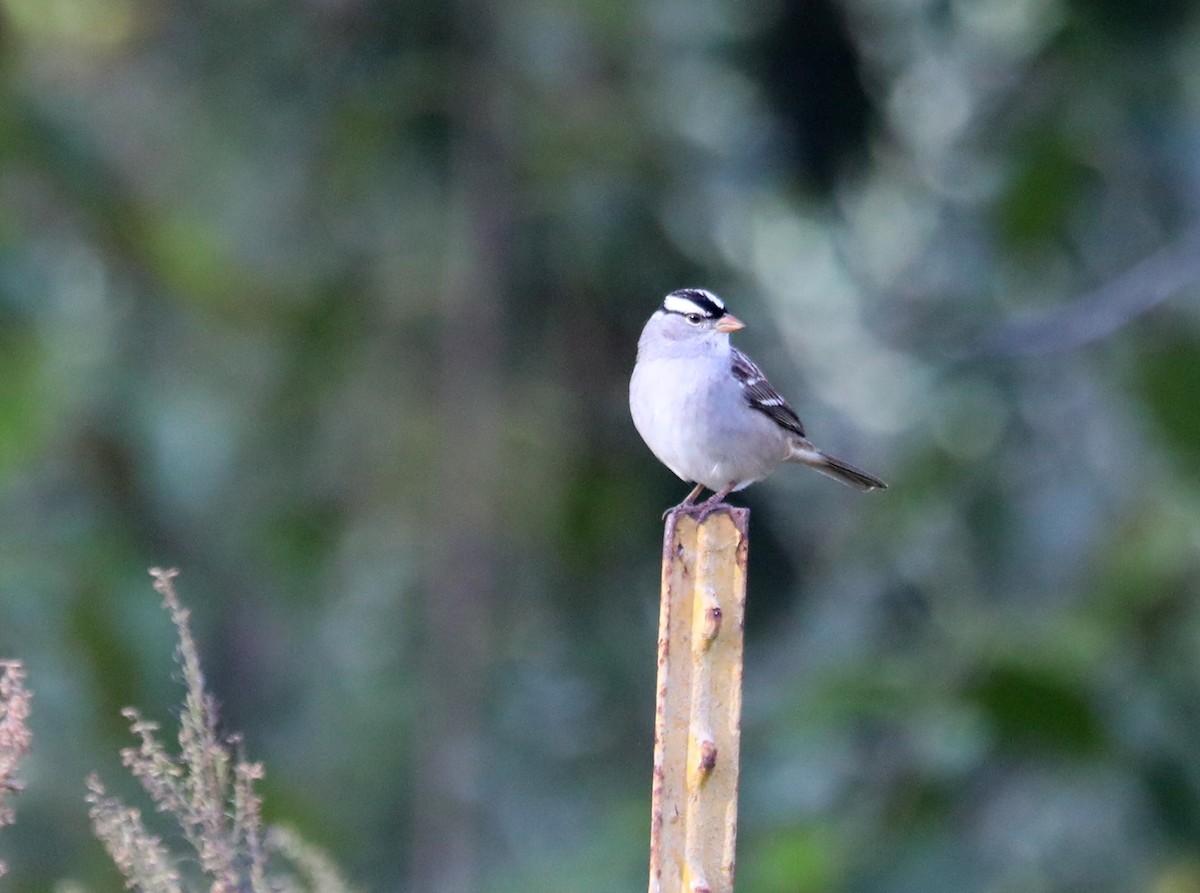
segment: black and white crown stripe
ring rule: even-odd
[[[682,289],[673,292],[666,296],[661,309],[666,312],[687,315],[698,314],[709,319],[718,319],[726,314],[726,309],[723,301],[716,295],[704,289]]]

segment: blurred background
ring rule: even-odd
[[[0,0],[0,655],[28,663],[35,737],[15,826],[0,833],[12,890],[47,891],[64,878],[115,891],[121,882],[88,830],[82,780],[90,770],[143,806],[116,755],[130,741],[121,706],[167,722],[180,696],[171,629],[145,568],[175,564],[225,724],[266,767],[266,818],[294,825],[364,889],[421,893],[557,893],[642,888],[646,877],[661,511],[687,492],[645,449],[627,416],[626,389],[639,328],[670,289],[713,288],[749,326],[736,337],[798,408],[817,444],[889,480],[889,491],[863,495],[796,467],[738,495],[753,510],[739,867],[743,893],[954,891],[1200,891],[1200,310],[1200,8],[1183,0],[291,0]]]

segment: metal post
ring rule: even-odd
[[[690,515],[669,514],[664,535],[658,657],[649,893],[732,893],[734,879],[743,658],[743,632],[746,585],[749,511],[722,507],[699,524]]]

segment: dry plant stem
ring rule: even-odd
[[[30,707],[30,692],[24,687],[25,672],[22,664],[16,661],[0,661],[0,827],[10,824],[14,821],[13,809],[6,802],[8,795],[18,793],[23,787],[16,774],[20,759],[29,752],[32,737],[27,724]],[[0,877],[6,872],[6,864],[0,860]]]
[[[182,774],[183,813],[180,817],[184,832],[195,848],[205,871],[232,884],[238,875],[229,850],[223,843],[226,839],[226,802],[230,785],[230,756],[220,739],[216,727],[216,708],[205,689],[205,681],[198,650],[189,625],[190,612],[181,606],[172,584],[179,571],[151,568],[155,590],[160,594],[176,629],[179,641],[176,652],[177,661],[182,666],[186,692],[178,739],[181,763],[190,770]],[[152,796],[159,783],[170,776],[165,774],[160,779],[139,775]],[[129,766],[138,775],[135,761]]]
[[[664,540],[659,636],[649,893],[732,893],[734,878],[743,660],[743,633],[748,541],[748,510],[722,507],[698,523],[694,516],[674,511],[667,518]]]
[[[126,886],[150,893],[183,893],[183,886],[173,857],[160,838],[148,832],[138,810],[127,807],[116,798],[108,796],[101,782],[94,774],[87,779],[89,812],[96,834],[103,843],[117,869],[126,880]]]
[[[139,744],[122,750],[122,761],[148,793],[156,811],[174,819],[194,854],[178,855],[148,829],[139,810],[108,794],[97,776],[89,776],[87,800],[94,829],[129,888],[148,893],[182,893],[203,882],[210,893],[346,893],[349,889],[325,856],[293,834],[263,829],[262,801],[254,786],[264,778],[263,765],[246,761],[239,736],[220,737],[215,703],[206,690],[198,649],[189,627],[189,615],[177,599],[173,583],[178,571],[153,568],[150,574],[177,631],[176,662],[182,667],[186,693],[178,731],[179,754],[173,754],[159,737],[159,725],[145,720],[131,707],[123,711]]]
[[[326,854],[306,843],[294,832],[287,828],[272,826],[267,833],[265,842],[268,850],[283,857],[298,869],[301,876],[307,879],[307,884],[304,889],[313,893],[354,893],[354,889],[348,885]]]

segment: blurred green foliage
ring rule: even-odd
[[[162,719],[176,701],[168,627],[143,571],[174,564],[225,723],[267,767],[264,812],[331,852],[358,887],[442,893],[616,889],[645,883],[660,512],[686,492],[643,448],[627,417],[625,390],[640,326],[668,290],[691,284],[717,289],[750,327],[737,338],[792,400],[818,443],[889,480],[892,489],[865,497],[793,468],[739,495],[753,509],[739,884],[740,891],[1186,891],[1200,889],[1200,488],[1200,356],[1191,253],[1200,171],[1200,11],[1191,3],[1100,0],[848,0],[434,3],[369,0],[0,0],[0,654],[28,664],[35,738],[15,824],[0,835],[14,890],[49,890],[64,878],[108,890],[121,884],[87,827],[83,780],[91,770],[117,780],[125,704]]]

